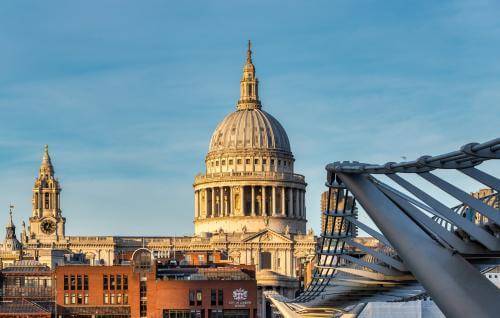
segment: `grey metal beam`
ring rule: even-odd
[[[357,248],[362,251],[371,255],[390,266],[393,267],[402,272],[407,271],[407,269],[402,262],[399,261],[388,255],[370,248],[353,240],[349,239],[348,239],[346,240],[345,240],[347,244]]]
[[[391,191],[385,187],[381,187],[382,192],[397,204],[417,222],[424,226],[446,243],[448,245],[461,253],[484,253],[486,250],[465,242],[453,233],[449,231],[432,219],[423,213],[410,203]]]
[[[339,257],[341,257],[352,262],[357,264],[361,266],[369,268],[377,272],[390,276],[405,275],[399,271],[383,266],[378,264],[367,262],[361,259],[353,257],[347,254],[339,255]]]
[[[500,192],[500,181],[499,179],[476,168],[471,167],[471,168],[460,169],[457,171],[459,171],[480,182],[494,189],[498,192]]]
[[[346,219],[350,222],[354,224],[359,228],[363,230],[368,234],[375,238],[380,242],[385,245],[389,247],[392,247],[390,243],[383,235],[376,231],[371,228],[360,221],[353,217],[346,217]]]
[[[407,266],[429,293],[443,312],[448,318],[477,317],[496,317],[500,311],[500,293],[497,287],[493,284],[462,257],[458,254],[454,254],[437,244],[421,227],[416,227],[412,221],[364,175],[353,175],[339,172],[340,177],[378,227],[396,250]]]
[[[438,215],[459,227],[486,247],[491,250],[495,251],[500,250],[500,243],[498,239],[491,235],[486,231],[478,226],[457,214],[452,210],[426,193],[407,181],[396,174],[388,174],[387,176],[425,203],[434,209]]]
[[[442,190],[469,206],[496,223],[500,225],[500,213],[492,207],[473,197],[455,186],[444,180],[428,172],[418,173],[418,175],[438,187]]]

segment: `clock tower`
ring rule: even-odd
[[[35,181],[33,190],[32,207],[32,215],[29,220],[30,221],[28,242],[33,243],[38,242],[44,244],[49,243],[55,243],[63,239],[65,234],[65,218],[62,216],[60,206],[60,195],[61,189],[58,181],[54,176],[54,170],[49,153],[47,144],[45,145],[43,157],[38,176]]]

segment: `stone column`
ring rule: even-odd
[[[301,190],[298,190],[298,191],[297,195],[298,193],[299,205],[299,218],[302,219],[302,195]]]
[[[304,191],[300,190],[300,211],[301,219],[305,218],[304,217],[304,208],[305,204],[304,203]]]
[[[285,202],[285,187],[283,187],[285,186],[281,187],[281,205],[280,210],[281,214],[285,216],[286,215],[285,211],[286,213]]]
[[[266,187],[264,186],[262,186],[261,195],[261,214],[262,216],[266,215]]]
[[[229,208],[228,215],[234,215],[234,194],[233,187],[229,187],[229,199],[230,197],[229,204],[230,205]]]
[[[225,216],[225,212],[224,195],[224,187],[219,187],[219,216]]]
[[[306,219],[306,212],[305,197],[305,192],[306,194],[305,189],[302,193],[302,199],[303,197],[302,202],[303,208],[302,212],[303,211],[302,213],[303,219]]]
[[[198,218],[199,216],[199,210],[198,201],[199,191],[195,191],[194,201],[195,209],[195,217]]]
[[[294,201],[295,199],[294,208],[294,214],[296,218],[299,218],[300,216],[299,196],[299,189],[294,189]]]
[[[255,210],[255,186],[251,186],[251,215],[254,216],[256,215]]]
[[[305,219],[305,191],[302,190],[301,192],[302,206],[301,213],[302,219]]]
[[[211,195],[212,199],[211,206],[211,217],[214,217],[215,215],[215,188],[211,188]]]
[[[205,201],[203,202],[205,207],[204,216],[204,218],[207,218],[208,216],[209,207],[208,202],[209,202],[208,199],[208,189],[206,188],[202,191],[204,191],[204,199]]]
[[[292,188],[288,188],[288,215],[289,217],[293,217],[294,213],[293,212],[293,195]]]
[[[240,203],[241,215],[245,216],[245,201],[244,197],[245,187],[243,186],[241,186],[240,189],[241,194],[240,199]]]
[[[272,211],[271,215],[278,215],[277,210],[276,197],[277,199],[276,187],[274,186],[272,186]]]

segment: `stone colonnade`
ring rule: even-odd
[[[198,218],[206,218],[236,216],[283,216],[300,219],[306,219],[305,206],[305,190],[297,188],[284,186],[254,185],[247,186],[224,186],[203,188],[195,191],[195,216]]]

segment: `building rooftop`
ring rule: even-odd
[[[26,274],[30,273],[31,274],[39,274],[48,275],[52,273],[51,269],[47,266],[36,261],[28,260],[30,261],[18,261],[13,264],[6,267],[1,270],[2,274]]]
[[[166,280],[251,280],[255,279],[255,273],[253,269],[233,266],[214,267],[204,266],[176,266],[176,267],[165,265],[157,267],[157,277]]]
[[[6,316],[14,314],[21,315],[46,314],[50,315],[50,311],[36,304],[36,303],[25,300],[18,301],[0,301],[0,316]]]

